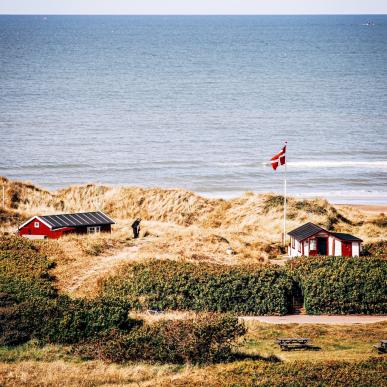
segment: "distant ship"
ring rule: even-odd
[[[368,22],[362,25],[366,26],[375,26],[375,23],[373,21],[369,20],[370,21],[366,21]]]

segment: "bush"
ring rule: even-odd
[[[242,314],[273,314],[282,315],[287,313],[290,307],[289,301],[292,284],[292,280],[285,270],[279,267],[269,266],[227,266],[223,265],[184,263],[172,261],[151,260],[147,262],[128,265],[117,275],[106,279],[102,284],[102,295],[111,298],[123,298],[128,300],[139,308],[166,310],[166,309],[223,312],[230,312]]]
[[[33,297],[54,297],[58,294],[53,286],[53,282],[54,278],[49,274],[49,270],[54,266],[53,262],[50,262],[47,257],[41,254],[32,242],[20,237],[12,236],[4,236],[0,238],[0,293],[9,293],[14,295],[15,302],[20,302]]]
[[[325,313],[332,314],[387,314],[387,293],[386,289],[387,267],[387,260],[372,258],[326,257],[304,257],[293,260],[288,263],[288,268],[295,278],[301,285],[303,292],[306,312],[310,314],[321,314]]]
[[[129,334],[115,330],[101,336],[98,340],[80,346],[78,352],[89,358],[96,358],[108,361],[118,362],[142,360],[146,361],[181,364],[186,363],[202,364],[230,360],[232,356],[233,341],[246,332],[244,325],[238,322],[238,318],[228,315],[209,314],[190,320],[179,320],[161,321],[151,325],[145,325],[132,330]]]
[[[368,243],[363,246],[363,255],[383,258],[387,258],[387,242],[386,240],[382,240],[380,241]]]
[[[45,298],[33,298],[20,304],[1,309],[0,328],[2,345],[13,345],[20,344],[34,338],[42,342],[61,343],[69,344],[96,337],[100,333],[114,328],[128,330],[140,323],[136,320],[128,319],[128,305],[123,303],[100,300],[87,301],[83,300],[72,300],[64,295],[54,300]]]

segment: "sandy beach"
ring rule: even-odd
[[[350,206],[351,207],[356,208],[360,210],[365,213],[371,214],[372,215],[384,213],[385,215],[387,212],[387,205],[385,204],[348,204],[346,205],[337,205],[338,208]]]

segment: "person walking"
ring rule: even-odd
[[[140,226],[141,218],[138,218],[133,222],[132,226],[134,238],[137,239],[139,236],[140,230]]]

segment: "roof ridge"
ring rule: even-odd
[[[96,213],[100,213],[104,214],[104,212],[99,210],[97,211],[87,211],[79,212],[63,213],[47,215],[35,215],[37,216],[44,217],[49,216],[53,216],[70,215],[79,214]]]

